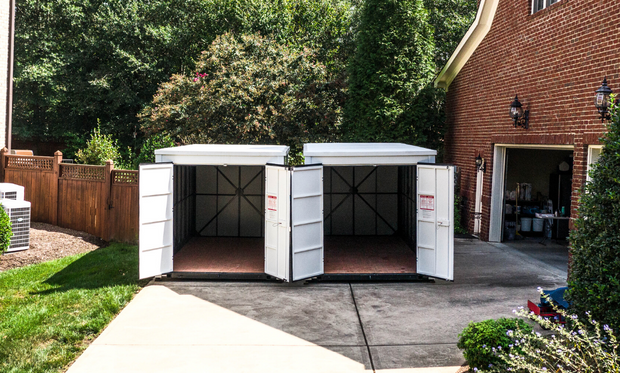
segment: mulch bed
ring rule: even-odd
[[[17,252],[6,253],[0,257],[0,271],[16,268],[60,258],[81,253],[92,251],[107,245],[107,242],[99,238],[84,232],[77,231],[48,224],[32,222],[30,232],[30,249]]]

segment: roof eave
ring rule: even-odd
[[[487,34],[490,29],[498,6],[499,0],[481,0],[476,17],[474,21],[450,58],[438,75],[434,82],[435,87],[439,88],[443,88],[447,90],[452,82]]]

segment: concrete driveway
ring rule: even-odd
[[[536,287],[553,288],[565,285],[566,271],[557,264],[567,260],[566,250],[532,246],[525,250],[500,244],[490,244],[475,240],[457,239],[455,247],[455,281],[428,283],[328,283],[294,284],[227,282],[155,282],[144,288],[72,366],[68,373],[95,372],[288,372],[456,372],[465,361],[456,346],[458,334],[469,322],[512,315],[512,309],[538,297]]]

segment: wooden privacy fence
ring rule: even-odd
[[[138,189],[138,171],[114,170],[112,161],[108,161],[105,166],[66,164],[62,163],[62,154],[59,150],[51,157],[12,155],[5,148],[0,151],[0,176],[4,182],[17,184],[25,187],[25,199],[32,203],[31,220],[48,223],[62,227],[83,231],[99,237],[107,241],[113,240],[132,243],[137,243],[138,239],[139,212]]]

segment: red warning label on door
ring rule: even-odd
[[[424,210],[433,211],[434,211],[434,196],[430,195],[420,195],[420,209]]]
[[[269,195],[268,196],[268,210],[275,211],[277,211],[277,196]]]

